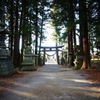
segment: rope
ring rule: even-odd
[[[50,55],[46,53],[44,53],[48,56],[53,56],[57,53],[55,53],[51,55]]]

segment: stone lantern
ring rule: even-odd
[[[82,67],[83,61],[83,53],[82,48],[78,45],[75,46],[76,50],[76,54],[75,52],[76,58],[74,62],[75,66],[74,65],[73,69],[80,69]]]
[[[24,71],[35,71],[36,70],[35,61],[34,59],[35,55],[31,53],[31,51],[32,47],[30,46],[26,46],[25,50],[25,54],[23,56],[23,62],[21,64],[21,69],[19,70]],[[37,61],[37,63],[38,63],[38,62]]]
[[[5,7],[4,0],[0,0],[0,76],[8,76],[13,74],[17,72],[16,71],[14,67],[10,58],[10,55],[6,47],[5,42],[5,38],[6,34],[10,34],[9,33],[6,29],[5,31],[5,19],[4,15],[5,11]]]
[[[0,76],[8,76],[13,74],[17,72],[16,71],[14,67],[10,58],[10,55],[5,44],[5,35],[8,34],[9,34],[9,32],[5,30],[4,25],[5,24],[0,23]]]

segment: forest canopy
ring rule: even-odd
[[[39,54],[40,56],[40,47],[38,50],[38,46],[41,47],[41,43],[45,37],[44,29],[44,25],[47,23],[48,19],[50,19],[48,23],[49,23],[54,27],[55,31],[55,33],[53,33],[54,40],[56,41],[56,45],[62,45],[62,44],[66,46],[66,52],[70,53],[72,54],[71,58],[72,60],[71,64],[73,67],[73,63],[75,59],[75,53],[77,52],[76,45],[80,46],[82,52],[83,58],[83,60],[82,69],[87,68],[91,68],[90,55],[99,54],[100,46],[100,1],[98,0],[0,0],[0,20],[1,24],[2,22],[6,23],[5,29],[10,30],[11,34],[7,37],[9,38],[8,41],[10,53],[13,59],[13,62],[14,66],[18,66],[24,52],[24,49],[28,47],[28,46],[32,46],[33,48],[34,54]],[[80,44],[77,44],[77,37],[78,39],[78,43]],[[20,49],[21,46],[21,50]]]

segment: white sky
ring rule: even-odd
[[[51,39],[52,37],[52,35],[50,35],[54,32],[54,28],[53,30],[52,26],[48,25],[45,26],[45,31],[44,35],[47,37],[46,40],[43,41],[42,46],[55,46],[55,42]]]
[[[44,26],[45,30],[44,35],[47,37],[46,40],[45,39],[42,43],[42,46],[47,46],[45,47],[54,46],[57,44],[52,40],[52,35],[50,35],[54,32],[54,28],[49,24],[46,24],[45,28]],[[51,55],[55,53],[56,52],[45,52],[50,55]]]

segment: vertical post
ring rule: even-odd
[[[63,56],[63,50],[62,52],[62,58]]]
[[[69,52],[69,66],[72,66],[73,61],[72,58],[72,52]]]
[[[57,60],[57,64],[59,64],[59,59],[58,52],[58,48],[56,48],[56,52]]]
[[[35,55],[36,63],[36,67],[38,67],[38,55]]]
[[[43,65],[45,65],[45,47],[44,49],[44,54],[43,61]]]
[[[65,56],[65,65],[67,65],[67,53]]]

